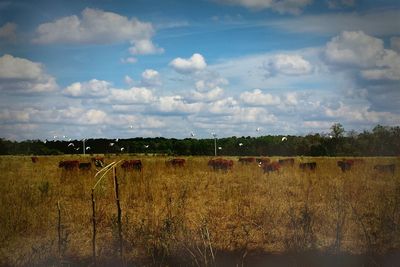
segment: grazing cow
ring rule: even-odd
[[[233,161],[232,160],[228,160],[220,158],[216,158],[218,159],[213,159],[209,160],[208,165],[210,167],[214,169],[212,170],[223,170],[227,171],[228,169],[232,169],[233,165]]]
[[[342,172],[349,171],[353,165],[354,164],[354,160],[348,160],[344,159],[340,161],[337,161],[337,166],[341,168]]]
[[[38,157],[35,156],[31,157],[32,164],[33,163],[37,163],[39,159]]]
[[[259,166],[267,164],[270,162],[270,159],[266,158],[257,158],[256,160]]]
[[[70,170],[77,169],[79,166],[79,161],[77,160],[68,160],[66,161],[60,161],[59,164],[59,168],[64,168],[66,170]]]
[[[125,160],[121,165],[122,168],[127,171],[128,170],[134,170],[141,171],[142,169],[142,164],[141,160]]]
[[[94,157],[92,158],[91,159],[91,160],[97,168],[100,168],[104,167],[104,157]]]
[[[264,171],[264,173],[275,172],[275,171],[279,171],[280,167],[280,166],[279,162],[270,162],[272,163],[263,164],[262,167]]]
[[[317,165],[316,162],[309,162],[305,163],[300,163],[299,165],[300,169],[305,170],[311,170],[311,171],[315,170]]]
[[[91,169],[91,163],[89,162],[87,163],[79,163],[79,169],[81,170],[86,170],[84,171],[89,170]]]
[[[381,173],[392,173],[390,174],[394,175],[395,169],[395,164],[391,164],[385,165],[379,164],[374,166],[374,169]]]
[[[166,162],[166,166],[179,167],[184,167],[184,166],[186,162],[186,160],[184,159],[179,158],[175,158],[173,159],[167,160]]]
[[[238,159],[238,163],[239,162],[243,164],[255,163],[256,161],[257,160],[253,157],[242,157]]]
[[[278,161],[281,166],[293,166],[294,164],[294,158],[288,158],[286,159],[279,159]]]

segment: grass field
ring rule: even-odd
[[[310,264],[292,266],[311,266],[319,255],[325,255],[323,260],[330,260],[331,255],[345,255],[351,264],[358,261],[357,255],[375,255],[383,261],[393,262],[387,255],[398,255],[400,248],[400,158],[363,158],[363,162],[356,163],[350,171],[343,173],[337,165],[338,158],[295,158],[294,167],[284,167],[278,172],[266,174],[255,164],[243,165],[238,163],[236,157],[233,169],[229,171],[213,171],[207,167],[208,157],[186,157],[185,168],[170,168],[165,165],[166,157],[148,156],[119,156],[105,155],[106,163],[121,159],[142,159],[144,172],[116,170],[119,181],[122,216],[123,258],[125,263],[152,266],[221,266],[226,265],[265,266],[261,263],[280,261],[279,255],[303,255]],[[90,156],[43,156],[34,164],[30,157],[14,156],[2,156],[0,163],[0,266],[41,266],[78,265],[87,266],[92,264],[92,220],[91,189],[96,182],[94,165],[90,171],[74,170],[65,170],[58,167],[59,160],[76,159],[82,162],[90,162]],[[118,227],[113,178],[110,173],[95,190],[97,231],[96,250],[99,265],[105,265],[118,259]],[[396,164],[395,174],[375,171],[374,164]],[[317,161],[317,169],[313,171],[303,171],[298,168],[299,163]],[[60,227],[59,232],[57,203],[60,203]]]

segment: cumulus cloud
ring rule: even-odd
[[[280,13],[284,13],[299,14],[305,6],[309,5],[313,0],[214,0],[220,3],[226,4],[243,6],[243,7],[255,10],[270,9],[277,11]]]
[[[160,54],[164,53],[164,49],[157,46],[153,44],[151,40],[147,39],[142,39],[144,40],[132,41],[133,46],[129,48],[129,52],[133,55],[143,55],[156,54]]]
[[[160,97],[158,101],[154,106],[155,109],[162,113],[177,114],[189,114],[196,113],[200,111],[203,105],[202,103],[187,103],[183,97],[178,95],[173,95],[175,96],[164,96]]]
[[[152,43],[151,39],[155,32],[151,23],[143,22],[135,18],[128,18],[112,12],[107,12],[99,9],[85,8],[82,12],[80,18],[76,15],[69,16],[57,19],[57,20],[39,25],[36,30],[36,38],[32,39],[36,43],[44,44],[55,43],[82,44],[106,44],[119,43],[128,41],[133,45],[129,50],[132,55],[143,55],[164,53],[164,49],[158,47]],[[122,61],[126,63],[135,63],[134,58],[127,58]]]
[[[74,15],[58,19],[52,22],[42,24],[37,27],[37,36],[33,41],[37,43],[86,43],[105,44],[112,43],[135,40],[149,39],[154,33],[151,23],[142,22],[135,18],[129,19],[116,13],[103,11],[99,9],[86,8],[82,12],[80,17]]]
[[[282,74],[283,75],[303,75],[310,74],[313,70],[311,63],[306,60],[300,55],[279,54],[272,57],[264,62],[264,67],[266,71],[266,77]]]
[[[324,53],[325,59],[329,64],[334,65],[348,67],[352,67],[361,69],[360,73],[362,77],[368,80],[379,80],[383,79],[394,80],[400,80],[400,55],[396,52],[392,50],[384,48],[383,40],[367,35],[361,31],[351,32],[346,31],[335,37],[331,41],[327,43]]]
[[[128,57],[126,58],[122,58],[121,61],[122,63],[129,64],[133,64],[137,62],[137,58],[133,57]]]
[[[178,57],[171,61],[169,64],[174,70],[180,73],[185,74],[191,73],[205,69],[207,65],[205,60],[203,56],[198,53],[194,53],[190,58],[186,59]]]
[[[145,86],[157,86],[161,85],[161,81],[159,72],[155,70],[151,69],[147,69],[143,72],[142,73],[142,78],[141,83]]]
[[[5,90],[17,93],[30,93],[51,92],[58,88],[55,78],[46,73],[42,64],[31,61],[27,59],[16,57],[7,54],[0,57],[0,90]]]
[[[157,98],[154,96],[152,91],[144,87],[133,87],[127,90],[123,89],[112,89],[111,88],[109,97],[107,99],[110,103],[133,104],[148,104],[154,102]]]
[[[193,91],[185,98],[192,102],[209,102],[214,101],[223,97],[224,91],[223,89],[217,86],[210,90],[204,92],[198,91]]]
[[[107,96],[111,87],[111,83],[108,82],[95,79],[89,80],[91,81],[80,83],[82,82],[77,82],[72,84],[64,89],[63,92],[64,95],[74,97],[102,97]]]
[[[268,93],[264,94],[260,89],[256,89],[251,92],[247,91],[241,94],[240,96],[240,100],[247,105],[260,106],[276,105],[280,104],[281,100],[279,96],[272,96],[274,95]]]
[[[10,43],[16,42],[16,32],[17,24],[9,22],[0,27],[0,41],[3,40],[6,42],[12,42]]]

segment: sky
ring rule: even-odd
[[[328,133],[333,123],[341,123],[346,130],[371,130],[375,125],[400,126],[400,2],[396,0],[167,0],[160,1],[152,0],[68,0],[0,1],[0,137],[8,140],[155,137],[178,138],[211,138],[214,132],[218,137],[274,135],[302,135],[312,133]]]

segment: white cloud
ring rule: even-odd
[[[125,75],[124,80],[124,81],[128,86],[132,86],[134,84],[134,80],[128,75]]]
[[[142,84],[145,86],[157,86],[161,85],[160,75],[158,71],[151,69],[146,69],[142,74]]]
[[[154,102],[157,98],[154,96],[152,91],[144,87],[133,87],[127,90],[123,89],[112,89],[110,92],[110,96],[107,98],[110,103],[134,104],[148,104]]]
[[[207,65],[204,58],[201,54],[197,53],[194,53],[190,58],[186,59],[180,58],[181,57],[176,58],[169,63],[170,66],[176,71],[180,73],[186,74],[187,73],[191,73],[205,69]]]
[[[163,96],[159,98],[158,103],[155,104],[155,108],[159,111],[163,113],[168,113],[187,114],[196,113],[200,111],[203,105],[202,103],[189,103],[185,102],[183,97],[178,95],[173,95],[175,96]]]
[[[15,57],[7,54],[0,57],[0,90],[5,90],[14,92],[25,93],[30,93],[49,92],[53,91],[59,87],[56,83],[55,78],[46,73],[42,64],[38,63],[22,58]]]
[[[214,88],[205,92],[193,91],[190,93],[188,97],[186,97],[189,101],[198,102],[209,102],[214,101],[223,97],[224,91],[223,89],[217,86],[217,87]]]
[[[274,56],[265,62],[264,63],[264,67],[267,71],[266,76],[273,76],[281,74],[284,75],[303,75],[310,74],[313,70],[312,65],[300,55],[279,54]]]
[[[9,22],[0,27],[0,40],[3,40],[7,42],[12,42],[12,43],[16,41],[16,32],[17,24]]]
[[[329,64],[343,66],[360,68],[362,77],[369,80],[389,79],[390,80],[400,80],[400,55],[395,51],[384,48],[384,44],[382,40],[365,34],[361,31],[353,32],[344,31],[338,36],[334,37],[331,41],[327,43],[325,51],[325,59]]]
[[[133,41],[132,42],[133,46],[129,48],[129,52],[133,55],[143,55],[156,54],[160,54],[164,53],[164,49],[156,46],[156,45],[153,44],[151,40],[147,39],[141,39],[143,40]]]
[[[91,81],[80,83],[82,82],[77,82],[72,84],[64,89],[63,92],[65,95],[75,97],[103,97],[109,94],[109,91],[111,87],[111,83],[108,82],[95,79],[89,80]]]
[[[240,96],[240,100],[242,100],[245,104],[250,105],[259,106],[278,105],[281,101],[279,96],[272,96],[274,95],[268,93],[264,94],[260,89],[256,89],[251,92],[247,91],[241,94]]]
[[[286,13],[297,14],[301,13],[302,9],[306,6],[312,2],[312,0],[214,0],[223,4],[238,5],[243,6],[243,7],[255,10],[267,9],[271,9],[279,12],[280,13]]]
[[[45,23],[38,26],[37,31],[37,36],[33,41],[37,43],[96,43],[103,44],[127,41],[149,39],[153,35],[154,31],[151,23],[142,22],[135,18],[129,19],[128,18],[112,12],[106,12],[99,9],[86,8],[82,12],[80,17],[74,15],[58,19],[52,22]]]

